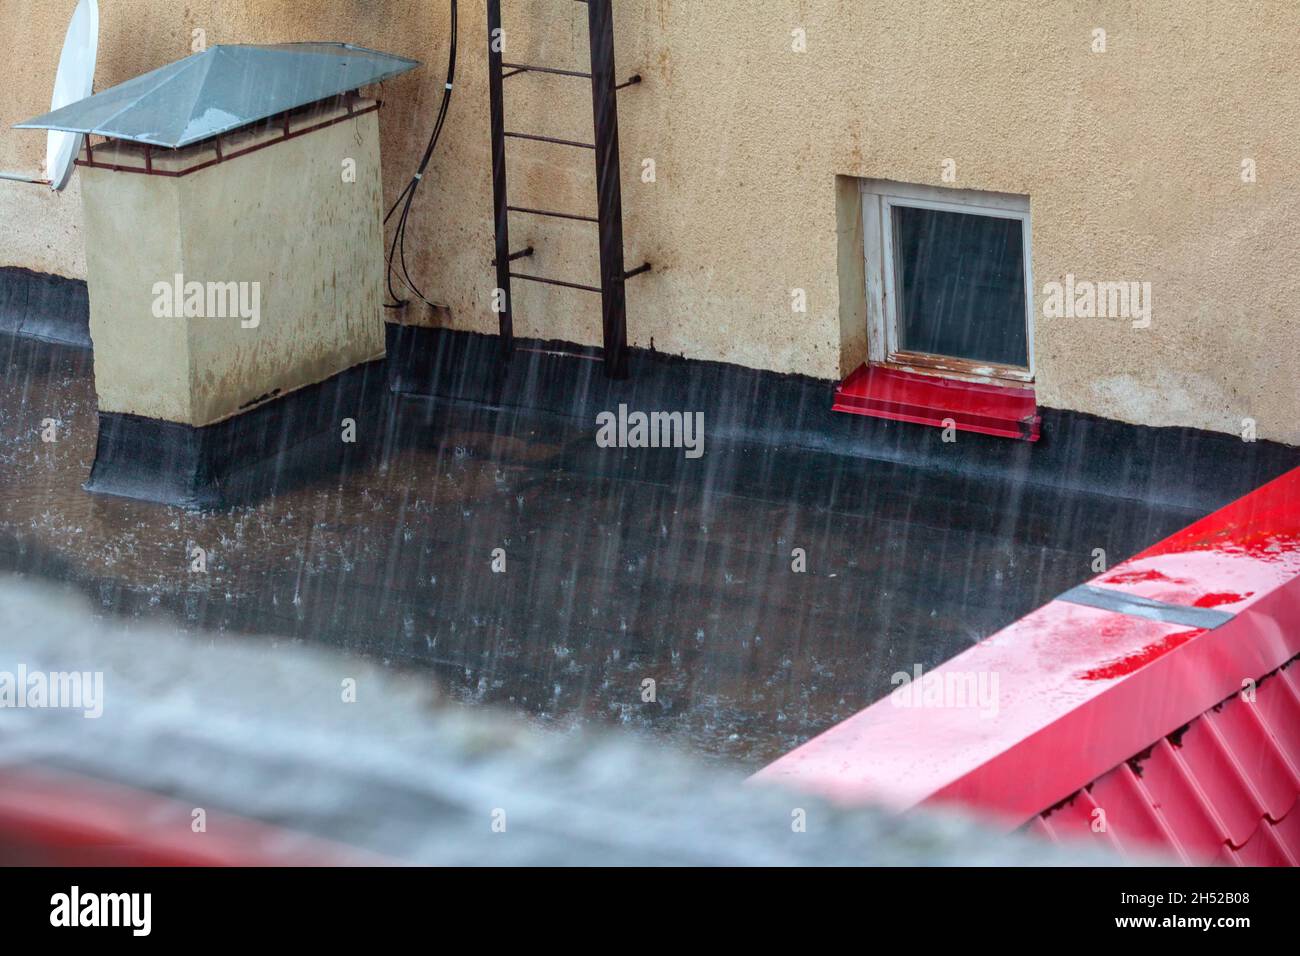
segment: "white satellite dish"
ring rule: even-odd
[[[66,33],[55,81],[51,111],[91,96],[97,55],[99,20],[97,0],[79,0]],[[22,173],[0,172],[0,179],[51,186],[55,190],[62,190],[68,182],[84,140],[84,134],[50,130],[47,135],[46,179],[38,179]]]
[[[98,42],[99,16],[97,0],[79,0],[68,27],[55,80],[51,111],[86,98],[92,94]],[[49,130],[47,140],[46,174],[54,190],[63,190],[71,175],[75,158],[80,152],[84,139],[83,134]]]

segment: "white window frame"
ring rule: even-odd
[[[868,332],[868,355],[870,362],[921,373],[989,383],[1028,384],[1034,381],[1034,287],[1032,278],[1031,219],[1028,197],[998,193],[952,189],[877,180],[862,180],[864,247],[866,261]],[[965,358],[899,350],[898,289],[895,272],[893,209],[899,206],[1014,219],[1022,222],[1027,366],[1015,366],[981,362]]]

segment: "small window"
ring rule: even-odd
[[[867,259],[869,350],[872,362],[978,380],[1032,381],[1032,285],[1030,271],[1030,228],[1028,200],[1022,197],[866,180],[864,184],[864,247]]]

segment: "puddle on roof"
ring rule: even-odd
[[[207,514],[84,492],[97,434],[89,352],[5,340],[9,370],[0,383],[0,569],[75,583],[111,617],[165,617],[188,627],[336,646],[395,668],[423,671],[463,702],[514,708],[552,726],[587,721],[622,726],[752,768],[775,758],[891,691],[890,675],[934,666],[1091,575],[1092,548],[1104,546],[1114,562],[1187,524],[1187,514],[1112,500],[786,450],[710,446],[700,462],[684,462],[679,451],[600,451],[590,434],[572,428],[522,424],[487,411],[411,398],[393,399],[382,462],[253,505]],[[58,442],[41,442],[42,420],[58,419]],[[195,545],[206,551],[206,574],[190,570]],[[506,552],[506,573],[490,569],[496,548]],[[806,552],[806,573],[791,570],[796,547]]]

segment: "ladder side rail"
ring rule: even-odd
[[[606,376],[616,379],[628,378],[625,277],[618,124],[612,0],[587,0],[588,7],[595,143],[602,305],[602,320]]]
[[[501,0],[487,0],[489,79],[489,94],[491,118],[492,159],[495,230],[495,259],[497,292],[492,296],[493,305],[500,308],[499,317],[500,350],[503,358],[508,358],[513,352],[513,322],[509,240],[509,214],[507,193],[506,142],[505,134],[503,78],[503,49],[504,35],[501,31]],[[496,302],[499,294],[502,301]]]

